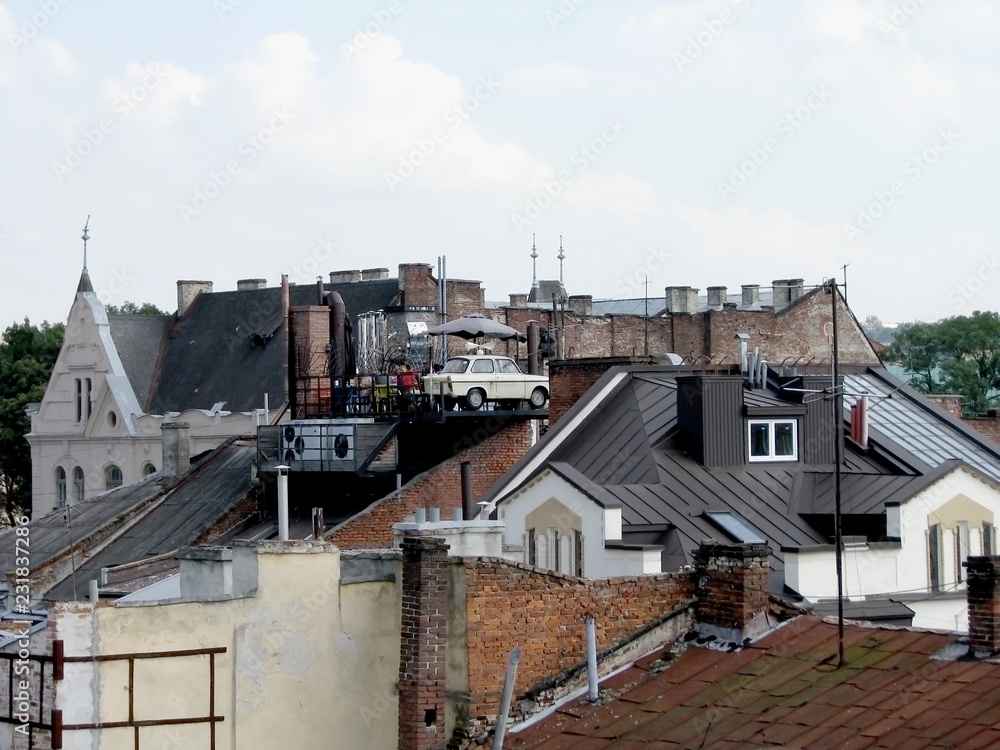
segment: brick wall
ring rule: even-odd
[[[461,558],[466,570],[466,610],[470,705],[468,715],[472,724],[495,720],[509,651],[516,646],[524,651],[517,672],[515,695],[523,695],[542,681],[585,661],[585,621],[588,614],[596,619],[598,651],[651,624],[691,599],[694,590],[690,578],[681,574],[663,574],[596,580],[581,579],[505,560],[489,558]]]
[[[313,305],[292,307],[291,312],[295,365],[294,379],[298,412],[293,418],[298,418],[326,413],[329,409],[330,388],[328,347],[330,343],[329,307]]]
[[[1000,444],[1000,419],[995,412],[991,412],[994,416],[964,418],[964,421],[979,432]]]
[[[327,538],[342,549],[387,548],[393,545],[392,525],[406,520],[419,507],[437,507],[442,509],[442,516],[447,518],[449,509],[462,507],[460,466],[463,461],[469,461],[472,469],[472,488],[474,501],[483,496],[530,447],[530,422],[524,421],[505,426],[475,444],[461,450],[437,466],[415,477],[400,490],[385,497],[334,529]]]
[[[962,408],[963,396],[955,394],[937,394],[929,393],[925,396],[940,407],[954,416],[960,418],[962,417]]]
[[[1000,651],[1000,557],[970,557],[967,562],[968,572],[967,595],[968,599],[970,647],[974,655],[981,656],[991,655]]]

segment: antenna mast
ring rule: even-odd
[[[83,271],[88,272],[87,263],[87,243],[90,237],[88,229],[89,225],[90,215],[88,215],[87,220],[83,229],[82,239],[83,241],[83,249],[84,253],[83,258]]]
[[[563,262],[565,255],[563,250],[562,235],[560,235],[560,242],[558,258],[560,263],[560,285],[564,286]]]

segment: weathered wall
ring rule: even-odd
[[[64,640],[67,655],[103,654],[225,647],[226,652],[215,657],[215,710],[226,719],[217,725],[216,748],[258,750],[328,746],[333,733],[339,746],[390,750],[396,747],[395,694],[399,648],[399,603],[395,583],[383,581],[340,584],[340,555],[332,545],[312,542],[291,543],[264,543],[257,549],[258,589],[255,596],[218,601],[94,607],[90,602],[55,605],[56,637]],[[209,663],[207,655],[136,662],[135,718],[139,719],[206,716],[208,707]],[[66,724],[100,721],[118,721],[128,718],[127,663],[107,662],[100,664],[67,664],[67,681],[59,686],[57,700]],[[207,724],[142,728],[142,747],[184,748],[209,746]],[[133,748],[132,730],[103,730],[97,742],[90,731],[67,732],[65,748]]]
[[[605,372],[613,367],[653,364],[654,359],[643,357],[623,357],[615,358],[552,360],[549,364],[549,373],[551,394],[548,409],[550,426],[556,423],[582,395],[601,378]]]
[[[517,672],[516,695],[524,694],[541,682],[585,660],[585,617],[595,616],[599,651],[653,623],[693,598],[693,583],[683,573],[590,580],[559,574],[506,560],[463,558],[465,577],[470,721],[483,721],[497,713],[508,654],[515,645],[524,651]]]
[[[328,539],[344,549],[377,548],[391,547],[393,543],[392,524],[412,520],[415,509],[422,507],[442,508],[442,517],[450,517],[450,509],[462,507],[460,464],[469,460],[472,470],[472,490],[474,499],[478,500],[530,448],[531,424],[525,421],[508,425],[479,443],[461,451],[432,469],[417,476],[399,490],[383,498],[336,528],[329,534]]]
[[[967,424],[991,439],[995,442],[1000,443],[1000,419],[994,411],[993,416],[979,417],[971,417],[964,420]]]

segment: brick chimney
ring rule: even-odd
[[[711,286],[707,288],[707,307],[714,309],[721,309],[723,305],[728,299],[726,286]]]
[[[441,538],[404,536],[402,543],[402,607],[399,688],[398,730],[400,750],[420,750],[445,747],[445,718],[447,618],[448,546]]]
[[[592,295],[573,295],[568,298],[568,307],[571,312],[577,315],[584,316],[589,316],[593,314],[593,299]]]
[[[267,279],[259,278],[253,279],[242,279],[237,281],[237,291],[242,291],[257,290],[266,288]]]
[[[696,597],[696,627],[699,632],[729,641],[738,642],[754,637],[768,628],[769,596],[768,589],[770,548],[765,545],[721,545],[709,540],[701,544],[695,555]]]
[[[694,289],[688,286],[674,286],[665,288],[666,304],[668,313],[696,314],[698,310],[698,289]]]
[[[980,658],[988,657],[1000,652],[1000,556],[988,556],[986,557],[969,557],[965,564],[968,570],[967,583],[967,594],[969,617],[970,650],[973,656]]]
[[[760,305],[759,292],[760,288],[758,284],[746,284],[741,286],[742,296],[742,307],[754,307]]]
[[[509,295],[509,307],[514,308],[526,308],[528,305],[528,294],[517,294],[513,293]]]
[[[389,279],[389,269],[381,267],[379,268],[362,269],[361,274],[361,281],[384,280]]]
[[[354,283],[362,281],[362,270],[342,270],[342,271],[329,272],[329,283],[331,284]]]

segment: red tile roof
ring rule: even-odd
[[[602,694],[614,697],[593,707],[585,699],[563,706],[544,721],[508,736],[504,746],[513,750],[572,748],[586,750],[645,750],[673,748],[723,749],[773,747],[815,750],[883,747],[898,750],[941,748],[1000,748],[1000,664],[971,661],[939,661],[929,656],[956,642],[956,635],[904,629],[845,626],[846,667],[837,668],[837,626],[814,617],[803,615],[738,654],[690,647],[665,667],[669,655],[662,651],[638,661],[633,667],[601,684]]]

